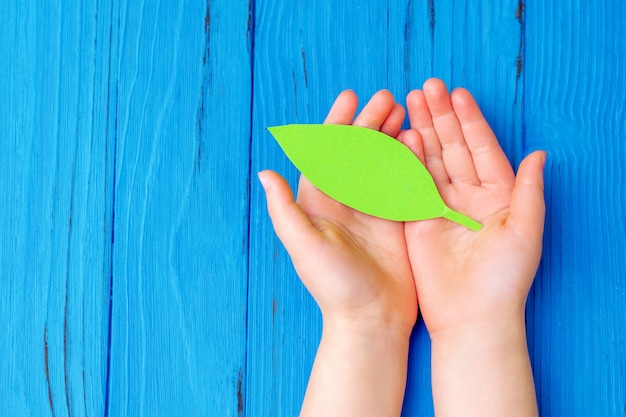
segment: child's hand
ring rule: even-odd
[[[325,326],[333,324],[370,328],[374,326],[396,327],[408,335],[417,319],[417,305],[414,283],[407,255],[403,224],[372,217],[352,209],[330,198],[316,188],[303,175],[299,183],[297,205],[287,183],[277,173],[265,171],[258,174],[266,190],[269,212],[276,232],[288,251],[299,276],[318,304],[322,312]],[[352,122],[357,106],[357,98],[353,92],[345,91],[337,98],[324,123],[341,124],[352,124],[378,130],[392,137],[398,137],[405,112],[388,91],[381,91],[375,94],[356,119]]]
[[[523,313],[526,299],[540,259],[544,216],[543,181],[542,177],[545,154],[540,152],[533,153],[522,162],[516,178],[506,157],[473,98],[466,90],[457,89],[450,96],[441,80],[431,79],[424,86],[424,91],[417,90],[410,93],[407,102],[412,127],[420,133],[422,146],[414,149],[430,171],[446,203],[454,209],[483,223],[483,230],[475,232],[444,219],[407,223],[405,229],[409,254],[416,282],[421,311],[431,336],[439,331],[497,317],[501,318]]]
[[[412,91],[406,99],[411,125],[419,134],[410,147],[426,165],[446,203],[452,208],[481,222],[484,227],[476,233],[446,219],[436,219],[405,224],[406,241],[423,317],[432,339],[433,394],[437,416],[458,415],[476,416],[507,415],[533,416],[537,413],[532,377],[525,338],[524,315],[525,302],[540,259],[544,217],[543,178],[544,152],[536,152],[527,157],[520,166],[516,177],[505,155],[471,95],[465,90],[457,89],[450,96],[441,80],[432,79],[426,82],[422,91]]]
[[[417,315],[417,300],[414,281],[408,259],[403,224],[372,217],[342,205],[319,191],[306,178],[301,177],[296,204],[287,183],[277,173],[266,171],[258,174],[266,191],[269,212],[276,232],[286,248],[301,279],[320,307],[323,317],[323,331],[300,416],[399,416],[406,380],[409,336]],[[405,112],[388,91],[382,91],[373,96],[353,124],[378,130],[402,140],[416,135],[411,131],[399,132]],[[358,102],[354,93],[347,90],[338,97],[327,118],[326,123],[351,124]]]

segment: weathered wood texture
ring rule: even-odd
[[[117,74],[115,92],[116,145],[111,327],[108,402],[109,415],[205,415],[236,416],[243,407],[243,377],[245,369],[248,196],[251,82],[247,3],[236,4],[226,0],[203,4],[188,2],[164,2],[154,5],[133,1],[123,2],[112,12],[118,28],[112,60]]]
[[[321,329],[318,309],[299,281],[283,248],[273,234],[255,172],[265,168],[277,169],[295,186],[297,173],[264,129],[277,123],[321,123],[337,92],[351,87],[364,101],[378,89],[389,88],[399,99],[432,75],[472,90],[515,166],[532,149],[548,150],[546,173],[547,218],[543,261],[527,309],[529,343],[542,416],[620,416],[626,414],[626,197],[623,187],[626,155],[626,84],[625,3],[615,0],[592,3],[575,0],[566,7],[540,1],[412,1],[187,1],[69,0],[37,4],[8,0],[0,2],[0,199],[0,323],[0,415],[107,416],[138,415],[290,416],[298,413]],[[420,323],[413,334],[404,415],[432,415],[428,335]]]
[[[565,8],[554,3],[537,1],[527,5],[525,23],[525,90],[524,119],[526,148],[546,148],[549,152],[546,174],[546,194],[548,209],[543,260],[528,305],[528,331],[540,406],[544,416],[626,416],[626,192],[624,186],[626,178],[626,42],[626,3],[617,1],[573,2]]]
[[[0,416],[47,415],[98,415],[104,410],[106,389],[112,223],[113,145],[108,134],[108,112],[110,33],[109,6],[96,3],[45,2],[36,7],[19,1],[2,1],[0,5],[0,52],[0,173],[0,275],[0,322],[4,326],[0,336]]]

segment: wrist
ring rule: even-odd
[[[474,333],[478,331],[492,333],[512,327],[525,327],[525,301],[516,302],[511,300],[504,302],[495,302],[489,299],[483,299],[476,301],[478,296],[473,294],[470,301],[464,303],[457,299],[450,300],[445,303],[440,302],[429,305],[424,305],[423,315],[431,340],[435,339],[453,337],[457,334]]]
[[[500,415],[533,416],[537,415],[534,385],[526,341],[525,325],[523,316],[469,323],[459,327],[442,330],[431,336],[432,344],[432,364],[433,396],[437,415],[496,416]]]
[[[358,321],[325,317],[321,339],[303,405],[301,416],[317,415],[334,416],[400,416],[405,388],[408,360],[409,338],[406,332],[392,325],[366,325]]]
[[[506,342],[507,344],[525,342],[526,338],[525,318],[523,312],[498,316],[494,318],[469,320],[463,323],[450,327],[438,329],[429,333],[433,345],[437,345],[443,348],[465,346],[474,346],[476,349],[482,347],[487,348],[491,345],[497,345]]]
[[[408,348],[409,339],[413,328],[412,324],[402,322],[401,320],[394,320],[363,318],[356,319],[344,316],[329,316],[323,315],[323,322],[322,337],[335,340],[362,340],[370,343],[385,344],[391,347]]]

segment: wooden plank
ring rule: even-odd
[[[626,109],[623,92],[626,86],[626,23],[623,18],[626,11],[626,3],[616,0],[591,3],[573,0],[564,8],[550,2],[530,1],[526,3],[525,115],[526,149],[542,148],[548,151],[546,194],[548,206],[543,262],[530,299],[529,326],[534,337],[530,340],[542,416],[622,416],[626,410],[626,235],[624,179],[626,150]]]
[[[111,226],[111,184],[108,179],[112,169],[112,151],[107,134],[107,108],[110,14],[106,2],[88,1],[81,2],[61,1],[36,6],[17,1],[2,1],[0,7],[3,23],[0,28],[0,96],[4,99],[0,109],[0,164],[2,171],[0,178],[0,267],[4,289],[0,293],[0,320],[5,326],[0,335],[0,416],[40,415],[102,415],[104,411],[108,335]]]
[[[379,88],[389,88],[401,103],[410,88],[419,88],[425,79],[433,75],[441,77],[453,86],[464,85],[474,92],[511,156],[521,137],[521,103],[516,62],[520,51],[521,26],[516,17],[517,2],[417,2],[409,1],[373,2],[317,2],[313,5],[298,3],[293,4],[259,1],[256,5],[255,70],[253,128],[253,173],[266,167],[284,173],[293,186],[298,178],[296,172],[264,129],[275,124],[296,123],[321,123],[337,92],[345,88],[353,88],[364,101]],[[265,199],[257,183],[253,181],[251,200],[251,236],[249,304],[248,405],[262,415],[295,415],[299,409],[318,340],[321,323],[315,305],[299,282],[280,242],[275,238],[265,211]],[[421,323],[413,334],[409,381],[404,411],[406,415],[432,414],[428,337]]]
[[[111,362],[108,415],[206,415],[235,416],[243,413],[245,363],[249,145],[250,101],[250,59],[248,31],[248,3],[224,1],[205,2],[122,2],[115,20],[119,25],[119,53],[113,60],[118,72],[116,139],[115,230],[113,256]]]

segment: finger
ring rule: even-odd
[[[267,202],[267,209],[276,233],[292,258],[296,258],[307,255],[299,252],[305,247],[310,249],[316,242],[319,237],[319,232],[312,224],[300,206],[294,200],[293,194],[287,182],[278,174],[272,171],[266,170],[258,173],[259,179],[265,191]]]
[[[435,183],[440,190],[451,183],[442,158],[441,146],[438,139],[432,122],[432,118],[423,91],[419,90],[413,90],[408,94],[406,99],[411,127],[419,133],[421,140],[423,149],[425,166],[433,177]]]
[[[519,167],[511,197],[509,217],[507,223],[516,230],[520,236],[526,236],[528,247],[539,247],[542,238],[545,213],[543,170],[547,154],[543,151],[537,151],[527,156],[522,162]]]
[[[404,132],[403,141],[404,145],[408,147],[419,160],[424,164],[424,150],[421,136],[418,131],[414,129],[411,129]]]
[[[400,132],[402,124],[404,120],[406,112],[403,106],[399,103],[395,103],[387,117],[379,130],[389,136],[396,138]]]
[[[466,89],[456,88],[451,95],[451,102],[461,126],[465,139],[473,160],[477,176],[481,183],[513,183],[515,178],[512,168],[495,135],[485,119],[478,105],[470,93]]]
[[[326,124],[350,124],[354,117],[358,104],[358,99],[355,93],[350,90],[346,90],[339,94],[329,112],[324,122]]]
[[[374,95],[364,107],[363,109],[353,122],[353,125],[379,130],[393,109],[395,103],[393,95],[388,90],[381,90]]]
[[[404,143],[404,136],[408,130],[402,128],[396,137],[396,138],[399,142]]]
[[[426,81],[423,88],[425,97],[432,119],[433,125],[440,143],[443,161],[450,179],[451,183],[465,183],[476,185],[480,184],[470,152],[468,148],[460,125],[451,103],[447,88],[441,80],[432,78]]]

